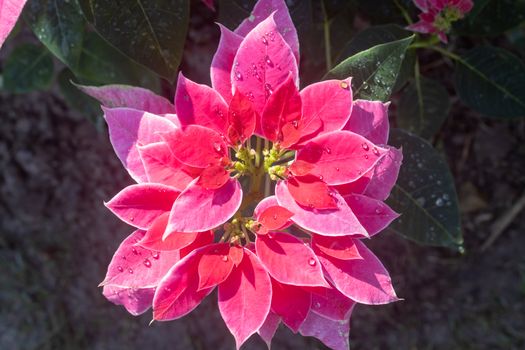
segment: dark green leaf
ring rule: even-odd
[[[137,85],[155,91],[159,91],[159,79],[152,73],[128,58],[103,40],[97,33],[86,33],[82,47],[79,68],[73,71],[82,84],[101,85],[120,83],[121,84]]]
[[[432,138],[439,129],[446,118],[450,108],[449,96],[447,90],[439,83],[433,80],[422,77],[418,77],[412,81],[404,91],[399,101],[397,112],[397,122],[398,126],[423,138],[428,139]]]
[[[247,1],[237,0],[218,0],[218,5],[219,17],[218,22],[233,30],[246,18],[248,18],[252,9],[255,4],[254,0]]]
[[[340,57],[337,61],[339,64],[344,58],[352,56],[373,46],[390,42],[409,37],[412,33],[397,25],[391,24],[383,25],[369,27],[358,33],[353,38],[344,48],[339,56]],[[393,91],[399,90],[413,74],[416,54],[414,50],[408,50],[406,53],[401,66],[397,80]]]
[[[395,211],[401,213],[401,217],[392,223],[389,230],[422,244],[436,246],[454,247],[461,250],[463,240],[460,225],[460,220],[457,197],[453,179],[447,164],[444,160],[429,143],[416,136],[395,128],[391,133],[390,144],[403,149],[404,158],[398,180],[387,202]]]
[[[401,11],[394,0],[385,1],[383,0],[357,0],[360,10],[372,23],[377,24],[391,23],[406,24],[406,20],[403,16]],[[412,0],[397,0],[400,6],[401,6],[408,11],[415,9],[411,4]]]
[[[18,93],[23,93],[41,89],[46,89],[51,84],[53,76],[53,59],[51,54],[45,47],[28,44],[24,44],[15,48],[6,61],[3,76],[4,86],[7,91]]]
[[[475,2],[474,7],[470,13],[466,16],[464,20],[458,21],[454,28],[456,32],[462,35],[477,36],[496,36],[518,25],[525,20],[525,0],[479,0]]]
[[[346,59],[334,68],[327,74],[326,78],[334,78],[343,79],[347,77],[352,77],[352,85],[355,98],[370,100],[376,100],[387,101],[393,89],[400,71],[401,64],[405,56],[405,51],[415,36],[411,36],[406,38],[387,43],[374,46],[367,50],[358,53]]]
[[[39,40],[57,57],[68,66],[74,69],[78,66],[81,50],[81,45],[84,34],[85,22],[78,4],[76,0],[42,0],[40,1],[29,1],[24,10],[24,18]]]
[[[79,0],[86,17],[93,25],[101,36],[129,57],[147,67],[161,76],[173,82],[176,76],[181,59],[188,27],[189,13],[189,0],[94,0]]]
[[[504,117],[508,118],[525,116],[525,64],[518,58],[506,50],[492,47],[477,47],[458,58],[455,75],[455,82],[459,97],[469,107],[489,117]]]
[[[57,79],[60,90],[64,98],[69,105],[80,112],[85,116],[89,117],[92,121],[96,121],[96,119],[102,115],[102,113],[99,102],[82,92],[71,83],[77,79],[69,69],[65,68],[60,73]]]

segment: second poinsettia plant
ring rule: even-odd
[[[256,332],[269,344],[280,322],[295,332],[316,337],[333,349],[347,349],[351,312],[356,303],[375,305],[398,301],[388,273],[379,260],[363,243],[387,227],[398,215],[384,203],[396,181],[402,159],[401,151],[387,145],[389,128],[386,104],[379,101],[353,100],[350,79],[321,81],[299,90],[299,47],[297,35],[284,1],[261,1],[257,3],[251,15],[233,32],[220,25],[221,39],[211,67],[212,87],[199,84],[179,75],[174,104],[144,89],[121,86],[83,87],[84,91],[102,102],[112,144],[119,158],[137,184],[126,187],[106,204],[111,211],[136,230],[118,247],[102,284],[104,295],[112,302],[123,305],[131,314],[138,315],[152,307],[154,321],[174,320],[188,314],[217,287],[220,313],[239,347]]]

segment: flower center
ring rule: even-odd
[[[445,32],[449,32],[451,27],[452,23],[464,17],[459,9],[451,6],[447,6],[436,16],[433,25],[439,30]]]

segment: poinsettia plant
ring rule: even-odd
[[[515,118],[525,116],[525,66],[518,56],[525,51],[516,44],[514,52],[481,44],[491,37],[518,42],[525,1],[417,0],[323,0],[286,3],[282,0],[224,1],[154,0],[142,3],[140,12],[120,1],[82,0],[32,1],[0,0],[0,45],[8,55],[2,68],[1,88],[17,93],[49,88],[54,78],[68,104],[97,120],[102,111],[115,152],[135,182],[106,203],[109,210],[136,230],[118,247],[102,283],[104,296],[136,316],[152,308],[154,321],[178,319],[190,312],[216,288],[221,316],[240,346],[256,332],[269,344],[279,323],[303,335],[316,337],[333,349],[347,349],[350,315],[355,304],[385,304],[398,300],[387,270],[365,244],[379,232],[394,232],[422,244],[451,247],[463,252],[458,206],[453,178],[439,151],[440,131],[449,111],[452,92],[468,107],[489,118]],[[195,67],[194,34],[211,31],[191,25],[190,16],[218,16],[220,38],[204,74]],[[446,87],[432,77],[436,65],[454,67],[454,83]],[[27,37],[29,28],[39,41]],[[15,30],[18,16],[24,19]]]

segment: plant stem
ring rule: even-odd
[[[324,31],[325,53],[326,69],[328,73],[331,70],[332,66],[331,47],[330,30],[331,22],[328,18],[328,16],[324,3],[324,1],[321,1],[321,5],[324,19],[323,24]]]
[[[413,23],[412,19],[411,18],[405,8],[400,4],[398,0],[394,0],[395,5],[396,5],[401,12],[405,20],[409,25]]]

